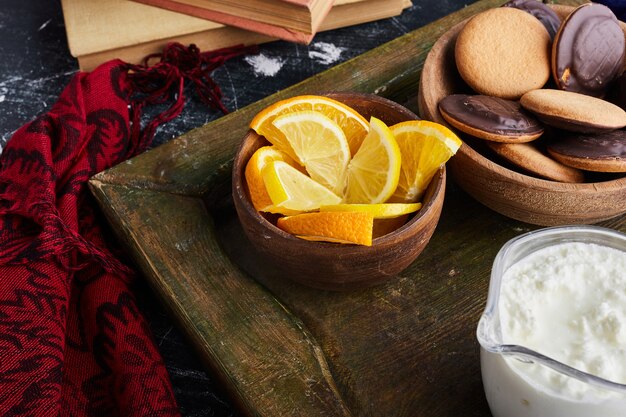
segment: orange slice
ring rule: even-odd
[[[413,120],[394,125],[390,128],[400,149],[402,159],[399,180],[395,191],[389,201],[394,202],[410,203],[419,201],[431,180],[441,165],[456,153],[462,142],[454,133],[444,126],[436,123],[424,120]]]
[[[402,204],[404,203],[383,203],[379,204],[341,204],[329,206],[320,206],[320,212],[360,212],[369,213],[376,219],[385,219],[398,217],[415,212],[421,208],[422,204],[418,203]]]
[[[345,133],[352,155],[356,153],[368,130],[368,121],[352,108],[336,100],[321,96],[311,95],[303,95],[280,101],[266,108],[257,114],[251,122],[250,127],[269,141],[293,157],[295,155],[281,132],[273,126],[272,122],[277,116],[297,111],[310,110],[320,112],[338,124]]]
[[[303,239],[315,241],[323,241],[347,244],[356,244],[368,246],[372,245],[373,218],[371,214],[359,212],[318,212],[314,213],[307,213],[291,216],[279,218],[276,225],[283,230],[296,236]]]
[[[297,163],[285,153],[277,149],[273,146],[265,146],[258,149],[252,156],[248,162],[245,169],[245,177],[253,207],[258,211],[266,211],[273,203],[266,189],[262,173],[263,168],[270,162],[275,161],[283,161],[292,166],[297,167]]]

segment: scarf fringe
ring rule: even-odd
[[[211,72],[219,67],[229,60],[243,54],[254,53],[258,52],[258,46],[254,45],[250,46],[239,45],[202,53],[194,43],[187,47],[179,43],[174,42],[167,45],[161,54],[153,54],[145,57],[142,65],[128,65],[129,79],[136,96],[131,99],[131,138],[137,145],[137,151],[141,152],[149,145],[158,126],[171,120],[180,114],[184,107],[185,100],[184,91],[185,81],[190,82],[194,87],[195,92],[199,99],[208,106],[225,114],[229,112],[222,101],[222,91],[210,76]],[[144,107],[148,105],[161,104],[173,99],[175,100],[170,107],[155,117],[142,129],[140,123]],[[149,61],[155,58],[161,58],[157,64],[149,66]]]
[[[200,52],[196,45],[184,46],[178,43],[171,43],[165,47],[162,54],[147,56],[143,65],[133,65],[118,61],[112,61],[98,68],[117,68],[112,73],[114,79],[121,80],[120,76],[126,77],[124,91],[128,94],[125,99],[129,105],[130,140],[123,159],[133,156],[145,150],[151,143],[157,127],[171,120],[180,114],[185,104],[184,89],[186,81],[191,83],[200,100],[212,108],[229,113],[221,100],[222,92],[210,76],[211,72],[228,60],[240,55],[258,51],[258,46],[238,46],[207,52]],[[47,200],[40,199],[35,201],[15,200],[15,196],[21,193],[13,183],[0,181],[0,216],[15,216],[14,226],[29,229],[18,232],[11,228],[0,231],[0,265],[24,264],[35,259],[44,261],[53,259],[67,271],[76,271],[95,264],[127,281],[134,273],[106,249],[84,238],[79,232],[65,223],[58,212],[54,198]],[[173,101],[170,107],[156,116],[142,129],[141,120],[144,107]],[[161,60],[156,64],[148,67],[148,60],[157,57]],[[88,192],[84,183],[82,192]],[[33,222],[33,227],[28,227],[28,222]]]

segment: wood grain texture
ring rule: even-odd
[[[273,296],[252,279],[243,275],[229,259],[223,256],[216,238],[215,226],[201,199],[103,184],[94,179],[91,183],[93,191],[105,204],[105,212],[120,228],[129,232],[124,235],[124,241],[134,252],[141,255],[139,261],[143,271],[153,278],[152,284],[165,300],[205,357],[209,358],[211,367],[221,376],[245,413],[273,416],[351,416],[338,392],[322,351],[301,320],[292,314]]]
[[[467,139],[456,156],[449,164],[449,170],[454,179],[465,191],[490,208],[509,217],[538,225],[591,224],[626,213],[626,177],[600,182],[574,184],[551,181],[529,176],[501,165],[477,151],[481,146],[480,141],[471,142]],[[463,83],[454,63],[454,47],[456,39],[464,24],[463,22],[454,26],[439,39],[432,49],[427,59],[420,82],[419,100],[421,117],[449,126],[438,109],[438,101],[453,93],[466,93],[468,88]],[[556,12],[562,16],[574,8],[562,6]]]
[[[482,389],[475,329],[486,299],[491,264],[499,248],[509,239],[536,227],[491,212],[450,182],[438,227],[420,257],[395,279],[376,287],[348,292],[328,292],[305,287],[287,278],[254,249],[244,235],[230,200],[231,162],[253,114],[270,103],[295,94],[337,90],[377,92],[415,107],[419,72],[428,50],[442,33],[470,15],[504,1],[485,0],[306,81],[205,126],[98,176],[90,183],[106,214],[141,268],[211,366],[222,379],[245,414],[264,416],[288,415],[419,416],[489,416]],[[626,215],[602,224],[626,233]]]

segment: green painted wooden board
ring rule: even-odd
[[[422,255],[402,274],[383,286],[353,292],[335,293],[310,289],[289,281],[259,260],[244,238],[229,197],[231,160],[251,118],[263,107],[282,98],[298,94],[337,91],[373,92],[406,104],[415,111],[419,74],[428,50],[446,29],[479,11],[502,4],[504,0],[484,0],[254,104],[190,132],[166,144],[94,177],[90,184],[107,217],[145,275],[197,347],[206,364],[220,377],[235,401],[246,414],[262,416],[489,416],[482,388],[475,328],[485,303],[491,264],[500,246],[516,235],[537,228],[502,216],[482,206],[449,181],[443,212],[436,232]],[[626,215],[601,224],[626,232]],[[566,0],[562,4],[579,4],[579,0]]]

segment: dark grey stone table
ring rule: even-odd
[[[318,34],[309,47],[280,41],[262,45],[258,55],[236,58],[214,72],[213,77],[222,88],[226,107],[233,111],[371,49],[463,7],[473,0],[413,0],[413,5],[399,17]],[[19,127],[50,108],[64,87],[77,71],[77,64],[68,51],[60,1],[14,0],[3,0],[0,12],[0,149]],[[147,285],[141,281],[136,291],[140,304],[150,323],[157,343],[167,365],[182,414],[186,416],[234,416],[239,415],[212,375],[208,372]],[[159,128],[156,134],[155,145],[161,144],[187,131],[220,117],[221,113],[209,109],[189,92],[185,110],[178,118]]]

